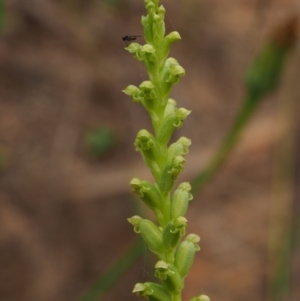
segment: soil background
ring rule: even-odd
[[[148,117],[144,110],[120,91],[130,84],[139,85],[147,76],[144,66],[124,50],[125,45],[121,37],[127,35],[142,35],[141,15],[145,13],[143,1],[122,0],[8,0],[5,26],[0,42],[0,147],[3,164],[0,173],[0,301],[65,301],[78,300],[137,238],[126,218],[137,213],[137,204],[128,184],[132,177],[151,178],[133,144],[136,133],[142,128],[151,129]],[[186,280],[184,300],[205,292],[214,301],[266,301],[267,289],[269,221],[273,181],[274,153],[278,143],[278,119],[280,90],[265,99],[249,123],[232,155],[222,170],[192,202],[187,217],[189,221],[188,232],[201,235],[201,250],[197,255],[192,271]],[[233,0],[229,1],[203,0],[164,0],[167,32],[177,30],[183,39],[172,47],[171,56],[175,57],[186,70],[186,75],[174,88],[172,95],[179,105],[193,111],[182,128],[174,134],[173,141],[183,135],[192,139],[192,145],[181,180],[190,181],[214,154],[230,127],[243,101],[245,94],[244,77],[245,71],[274,28],[299,10],[299,2],[286,0]],[[152,280],[152,255],[145,249],[144,255],[102,299],[109,300],[140,300],[130,292],[135,283]],[[96,156],[91,154],[87,145],[87,136],[98,128],[107,129],[116,137],[110,149]],[[292,301],[299,300],[299,287],[294,289]]]

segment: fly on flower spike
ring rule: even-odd
[[[126,35],[122,37],[122,39],[125,43],[127,47],[129,43],[135,40],[139,37],[140,37],[142,36],[130,35]]]

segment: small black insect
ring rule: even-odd
[[[127,35],[126,35],[122,37],[122,39],[125,43],[128,47],[128,45],[129,43],[135,40],[139,37],[140,37],[142,36]]]

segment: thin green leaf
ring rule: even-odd
[[[125,273],[137,260],[139,258],[144,254],[145,249],[145,245],[142,239],[137,239],[123,255],[117,260],[115,262],[107,272],[95,282],[93,286],[78,300],[81,301],[94,301],[98,300],[108,291],[114,286]]]

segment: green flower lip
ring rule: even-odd
[[[140,51],[150,53],[155,53],[155,49],[152,45],[148,44],[144,44],[146,45],[142,46],[142,50]]]
[[[151,81],[147,80],[148,81],[144,81],[140,84],[139,88],[143,90],[153,90],[155,87]]]
[[[161,260],[159,261],[155,264],[155,268],[166,269],[168,269],[169,265],[164,261]]]
[[[144,291],[146,287],[143,283],[136,283],[132,292],[134,293]]]
[[[169,33],[165,38],[168,40],[173,42],[174,40],[174,42],[180,40],[181,40],[181,36],[180,35],[177,31],[172,31],[174,32]]]

